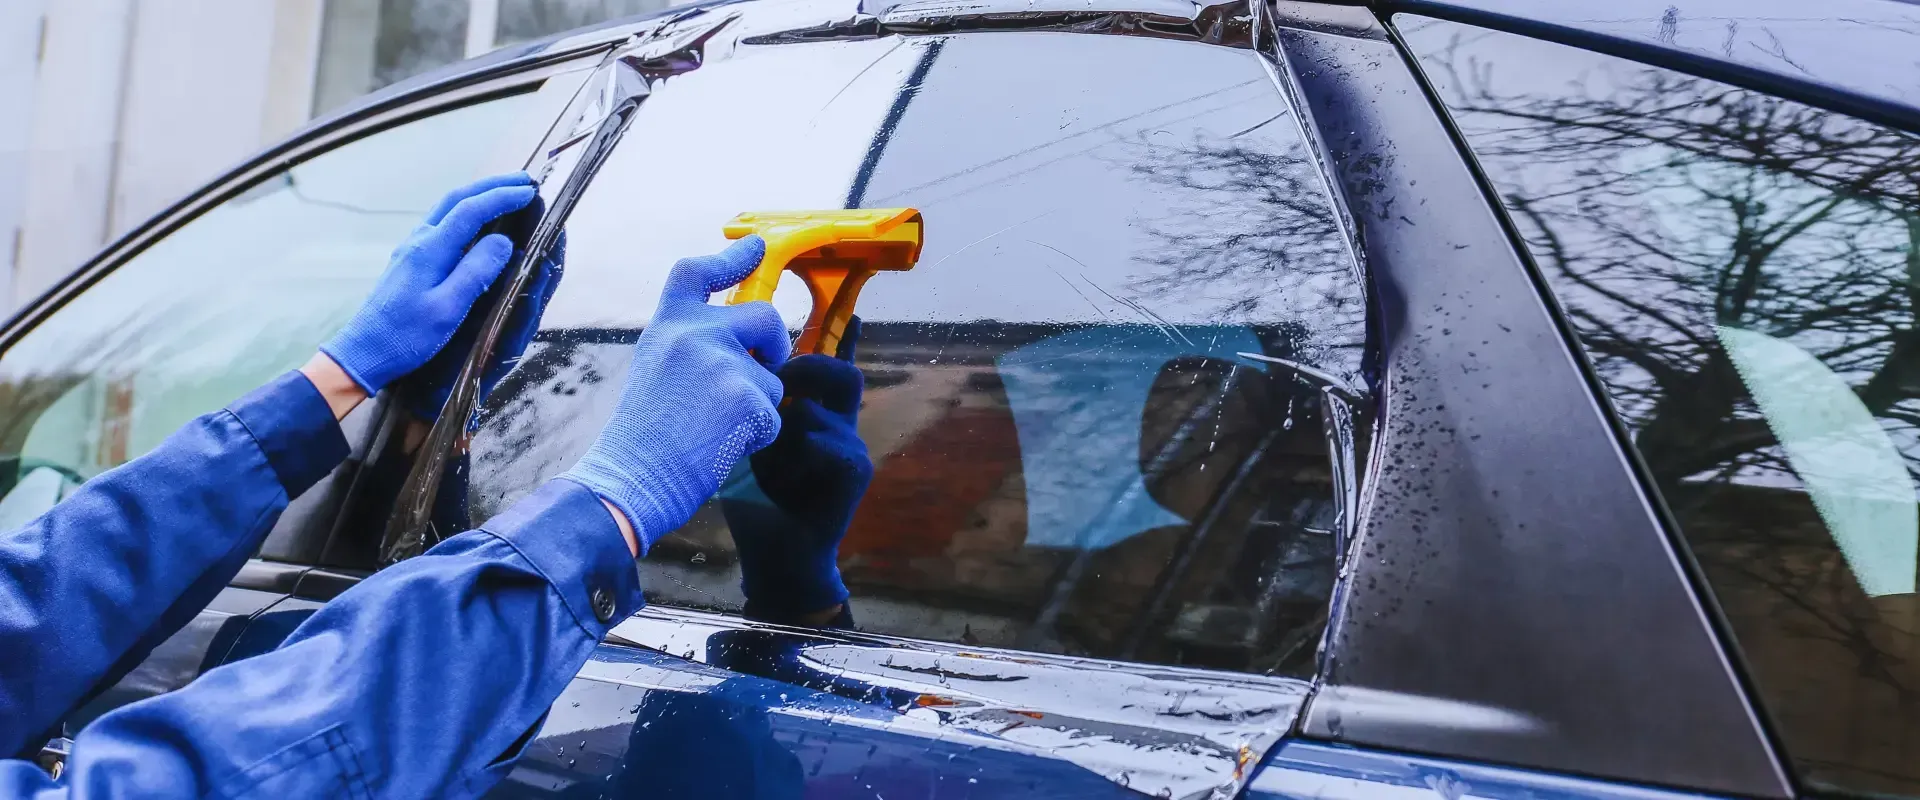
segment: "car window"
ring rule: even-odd
[[[447,189],[476,178],[491,165],[499,129],[534,95],[516,95],[435,115],[360,138],[265,179],[159,240],[84,291],[17,341],[0,359],[0,509],[10,521],[42,512],[63,494],[60,478],[77,483],[147,452],[189,419],[223,406],[280,373],[300,365],[356,309],[386,264],[389,254]]]
[[[1786,749],[1808,784],[1876,795],[1920,795],[1920,597],[1915,594],[1920,501],[1912,474],[1920,467],[1920,191],[1920,138],[1805,105],[1594,53],[1446,22],[1400,17],[1401,28],[1513,218],[1722,608]]]
[[[1062,33],[995,33],[749,47],[660,85],[570,221],[568,269],[533,348],[490,400],[473,445],[473,516],[481,520],[570,465],[599,432],[672,261],[723,248],[722,224],[743,210],[915,206],[926,215],[926,250],[914,271],[878,276],[862,292],[859,358],[869,385],[859,428],[876,461],[876,474],[839,555],[861,629],[945,641],[1298,675],[1310,672],[1333,581],[1339,514],[1326,417],[1349,423],[1349,401],[1323,397],[1361,387],[1364,305],[1353,261],[1291,111],[1254,52],[1185,42]],[[735,612],[742,604],[732,541],[714,503],[641,562],[651,602]],[[807,294],[790,279],[774,300],[793,328],[805,317]]]

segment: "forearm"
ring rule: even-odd
[[[59,719],[138,642],[163,637],[193,615],[177,602],[201,586],[222,587],[231,577],[215,567],[236,569],[257,546],[288,502],[345,457],[347,447],[325,402],[306,379],[291,372],[223,410],[194,420],[146,455],[94,478],[69,498],[22,529],[0,535],[0,653],[0,753],[14,753]]]
[[[611,625],[641,605],[637,570],[614,522],[591,492],[570,482],[554,481],[484,526],[374,575],[312,615],[277,650],[210,671],[182,690],[112,711],[87,728],[76,742],[70,771],[74,786],[105,785],[137,774],[140,786],[165,787],[178,794],[254,796],[370,793],[374,796],[478,795],[511,768],[511,746],[536,724]],[[274,762],[273,774],[246,766]]]

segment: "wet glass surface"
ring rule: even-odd
[[[1920,518],[1913,473],[1920,462],[1920,335],[1920,138],[1806,106],[1602,55],[1459,25],[1402,16],[1397,20],[1514,218],[1723,609],[1789,755],[1809,784],[1870,793],[1920,795],[1920,595],[1915,594]]]
[[[1336,508],[1321,395],[1325,382],[1360,387],[1364,308],[1354,267],[1292,115],[1253,52],[1185,42],[1047,32],[1009,32],[745,46],[660,83],[571,220],[567,277],[548,309],[540,338],[490,399],[473,446],[473,518],[482,520],[571,464],[599,432],[671,261],[722,248],[721,224],[741,211],[914,205],[927,216],[926,250],[915,271],[877,277],[862,292],[860,362],[869,383],[860,429],[876,460],[876,476],[840,554],[861,629],[919,638],[1296,675],[1310,672],[1332,582]],[[733,612],[741,607],[733,545],[716,506],[709,506],[641,563],[651,602]],[[806,294],[786,283],[774,302],[795,327],[806,314]]]
[[[34,470],[47,465],[76,482],[141,455],[193,417],[215,410],[303,361],[359,307],[392,252],[447,189],[475,179],[491,166],[497,131],[519,112],[533,95],[518,95],[443,113],[356,140],[267,179],[166,236],[84,291],[9,348],[0,363],[0,487],[52,498],[42,485],[52,476]],[[12,519],[11,492],[0,499],[0,511]]]

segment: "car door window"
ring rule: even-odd
[[[926,216],[926,250],[913,272],[880,275],[864,288],[859,362],[868,380],[861,429],[877,471],[839,555],[861,629],[927,639],[1291,675],[1310,674],[1331,591],[1342,510],[1337,452],[1356,453],[1348,422],[1363,408],[1364,301],[1355,265],[1292,111],[1253,51],[1152,39],[1028,31],[743,47],[657,87],[570,221],[568,269],[534,345],[489,401],[473,444],[472,516],[477,523],[571,465],[600,431],[671,262],[724,247],[721,224],[744,210],[917,206]],[[651,602],[729,612],[741,609],[734,548],[716,504],[710,504],[641,562]],[[806,294],[790,279],[774,301],[795,328],[806,312]]]
[[[1775,97],[1582,50],[1440,21],[1401,16],[1397,21],[1516,224],[1723,611],[1788,752],[1808,784],[1877,796],[1920,796],[1920,595],[1915,594],[1920,511],[1913,475],[1920,461],[1920,137]]]
[[[488,168],[502,128],[533,95],[515,95],[440,113],[360,138],[263,179],[159,240],[79,294],[11,346],[0,359],[0,507],[8,520],[29,519],[54,503],[70,486],[145,453],[189,419],[221,407],[284,371],[299,366],[355,310],[387,263],[388,255],[447,189],[473,179]]]

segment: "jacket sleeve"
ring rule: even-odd
[[[0,754],[19,753],[69,711],[106,672],[143,641],[150,647],[191,619],[197,607],[228,581],[260,543],[289,501],[324,475],[348,454],[346,442],[324,399],[304,376],[292,371],[222,410],[193,420],[148,454],[97,476],[64,501],[23,528],[0,535],[0,654]]]
[[[480,529],[450,538],[419,557],[388,567],[326,604],[273,651],[211,670],[183,689],[116,709],[95,721],[76,738],[68,769],[57,784],[27,772],[33,765],[18,761],[0,764],[0,793],[28,794],[45,786],[79,797],[213,796],[232,797],[428,797],[477,795],[504,777],[551,705],[612,624],[642,605],[637,568],[611,517],[590,489],[555,479]]]

